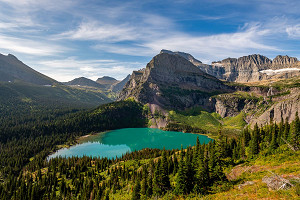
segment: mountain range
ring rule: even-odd
[[[171,122],[169,110],[184,110],[200,106],[202,109],[211,113],[217,113],[221,118],[234,117],[243,114],[243,121],[253,126],[256,123],[263,125],[270,122],[273,118],[276,122],[280,122],[282,118],[292,121],[297,111],[300,112],[300,103],[299,99],[300,95],[299,84],[300,66],[297,58],[286,56],[278,56],[272,60],[257,54],[246,56],[237,59],[230,58],[215,62],[210,65],[204,64],[189,54],[181,52],[175,52],[163,50],[147,64],[146,68],[133,72],[130,79],[126,84],[119,97],[120,101],[128,98],[132,98],[144,104],[148,104],[153,116],[159,111],[164,117],[159,118],[152,117],[152,127],[164,128]]]
[[[95,81],[83,77],[77,78],[69,82],[61,83],[34,70],[20,61],[13,55],[0,55],[0,84],[2,92],[0,100],[4,102],[8,94],[15,100],[23,103],[46,102],[70,103],[75,101],[77,105],[97,105],[115,100],[124,100],[128,98],[132,98],[139,102],[148,105],[153,115],[158,112],[162,113],[160,118],[152,119],[152,127],[165,128],[172,121],[169,116],[171,110],[178,111],[199,107],[203,110],[210,113],[216,113],[222,118],[239,116],[243,112],[243,122],[252,125],[256,123],[262,125],[267,123],[272,119],[278,122],[283,118],[292,121],[296,112],[300,112],[299,98],[300,94],[299,87],[300,63],[297,58],[286,56],[277,56],[273,60],[261,55],[256,54],[235,58],[229,58],[209,64],[205,64],[198,60],[188,53],[163,50],[150,61],[145,68],[135,71],[123,80],[119,81],[111,77],[106,76],[99,78]]]

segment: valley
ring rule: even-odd
[[[300,126],[298,114],[300,110],[300,101],[299,78],[297,70],[283,70],[267,76],[260,72],[251,72],[258,69],[269,70],[298,67],[298,61],[289,57],[277,57],[272,61],[262,56],[254,55],[230,60],[235,70],[229,77],[237,76],[230,82],[220,79],[212,65],[206,65],[189,54],[164,50],[154,57],[144,69],[134,72],[121,81],[105,76],[95,81],[82,77],[63,83],[50,79],[38,73],[39,78],[35,79],[36,72],[17,61],[15,57],[7,56],[27,70],[31,78],[16,76],[14,81],[1,80],[0,110],[1,114],[0,141],[0,196],[9,199],[192,199],[247,199],[251,198],[286,199],[297,198],[299,194],[299,140]],[[268,186],[263,181],[265,177],[270,177],[273,172],[293,184],[285,191],[272,190],[268,192]],[[224,59],[217,66],[219,72],[228,70],[229,63]],[[42,79],[53,81],[48,85],[36,81]],[[251,71],[246,75],[237,72],[246,68]],[[79,145],[77,139],[88,134],[92,135],[80,140]],[[246,80],[241,78],[250,74],[253,77]]]

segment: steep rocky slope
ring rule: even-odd
[[[299,68],[297,76],[299,74],[300,69],[299,64],[297,58],[286,56],[278,56],[272,60],[264,56],[257,54],[252,54],[254,55],[244,56],[237,59],[233,58],[228,58],[221,61],[212,63],[214,65],[220,66],[224,68],[225,72],[221,78],[227,81],[242,82],[250,82],[263,80],[275,78],[273,76],[278,73],[285,76],[291,76],[290,73],[296,72],[290,69],[273,74],[269,74],[264,71],[267,70],[272,70],[290,68]]]
[[[161,53],[166,53],[179,55],[188,60],[198,67],[203,71],[219,79],[234,82],[255,82],[263,80],[276,79],[281,79],[294,77],[300,75],[300,63],[297,58],[293,57],[279,55],[272,60],[264,56],[257,54],[250,55],[237,58],[227,58],[221,61],[214,62],[210,65],[204,64],[200,61],[196,59],[191,55],[183,52],[174,52],[166,50],[162,50]]]
[[[231,90],[230,87],[225,85],[220,81],[214,77],[205,73],[183,57],[175,54],[164,53],[160,53],[149,62],[144,70],[134,72],[129,80],[120,94],[119,100],[122,100],[131,97],[142,103],[147,103],[157,105],[164,108],[179,109],[200,105],[209,110],[213,110],[213,104],[208,99],[213,95],[221,92],[223,93]]]
[[[112,85],[111,88],[112,92],[116,92],[117,93],[121,91],[124,87],[127,82],[129,81],[130,77],[130,75],[129,75],[126,77],[121,81]]]

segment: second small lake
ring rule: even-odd
[[[49,158],[60,157],[58,156],[67,157],[77,156],[81,157],[85,155],[95,157],[105,157],[110,158],[119,157],[128,152],[139,150],[146,148],[155,148],[162,149],[164,148],[168,150],[175,149],[180,149],[181,145],[185,148],[190,145],[192,146],[196,144],[197,137],[199,137],[200,143],[208,143],[211,139],[206,136],[197,134],[178,132],[168,131],[164,131],[159,129],[145,128],[128,128],[124,129],[120,129],[101,133],[94,135],[81,139],[79,144],[66,148],[61,149],[49,156]]]

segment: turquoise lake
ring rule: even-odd
[[[119,157],[128,152],[139,150],[146,148],[155,148],[162,149],[164,148],[169,150],[174,149],[180,149],[181,145],[185,148],[190,145],[192,146],[196,144],[197,137],[199,137],[200,143],[208,143],[211,139],[206,136],[189,133],[165,131],[159,129],[143,128],[127,128],[125,129],[120,129],[97,134],[81,139],[79,144],[66,148],[61,149],[49,156],[49,159],[60,156],[63,157],[68,157],[77,156],[81,157],[85,155],[95,157],[103,157],[112,158]]]

